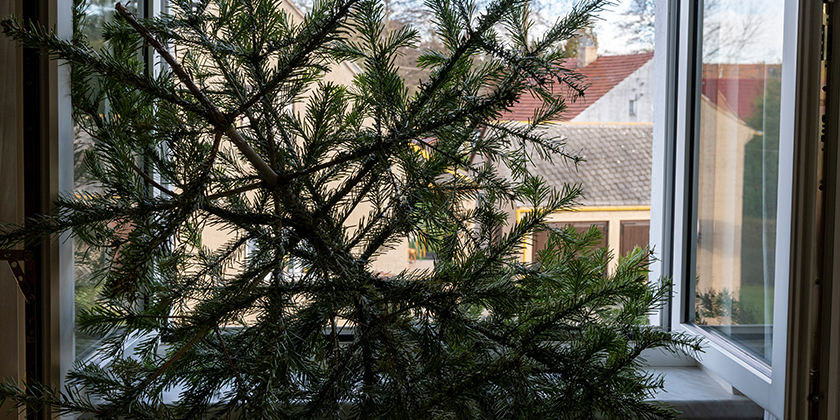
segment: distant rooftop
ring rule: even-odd
[[[585,82],[590,85],[585,92],[585,96],[578,98],[574,102],[567,100],[566,104],[567,108],[560,116],[560,120],[567,121],[574,118],[654,57],[652,51],[647,53],[607,56],[600,56],[590,64],[577,71],[585,77]],[[521,97],[519,102],[507,113],[499,119],[511,121],[528,121],[533,117],[535,109],[541,108],[543,101],[526,93]],[[572,58],[564,61],[560,66],[572,70],[577,69],[577,59]],[[560,92],[559,88],[556,93]]]
[[[733,113],[743,120],[747,120],[755,114],[757,106],[761,105],[760,100],[764,97],[769,79],[780,79],[781,65],[757,63],[759,64],[703,64],[701,92],[714,104]]]
[[[585,197],[581,203],[586,206],[650,206],[653,125],[646,123],[561,123],[547,126],[546,131],[547,136],[566,138],[566,150],[570,152],[578,152],[586,161],[579,164],[576,171],[574,164],[557,157],[551,162],[537,159],[534,166],[530,167],[532,173],[542,176],[550,186],[562,188],[563,184],[582,184]]]

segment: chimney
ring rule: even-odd
[[[580,30],[578,34],[577,67],[582,68],[588,65],[597,59],[597,48],[591,38],[586,34],[584,30]]]

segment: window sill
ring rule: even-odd
[[[700,368],[695,366],[672,366],[670,367],[651,367],[648,371],[658,374],[664,374],[664,386],[665,390],[656,394],[654,399],[668,404],[683,413],[677,418],[696,420],[764,420],[764,410],[747,397],[730,392]]]
[[[764,410],[748,398],[742,395],[736,395],[728,391],[700,368],[695,366],[670,367],[655,367],[649,368],[650,372],[665,375],[665,390],[655,396],[655,400],[669,404],[682,413],[678,418],[688,420],[764,420]],[[165,394],[164,399],[176,400],[181,391],[180,387],[175,387]]]
[[[664,390],[655,394],[654,400],[668,404],[682,413],[678,418],[688,420],[765,420],[765,412],[760,406],[718,378],[714,378],[708,373],[699,367],[694,359],[686,355],[677,356],[658,350],[647,350],[641,355],[648,365],[646,369],[651,373],[664,375]],[[162,396],[164,401],[176,401],[183,390],[179,385],[171,388]],[[127,351],[132,352],[137,339],[125,347]],[[105,359],[98,362],[104,363]]]

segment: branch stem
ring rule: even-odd
[[[259,188],[264,186],[264,184],[261,180],[260,182],[253,183],[235,188],[231,190],[217,193],[207,196],[207,199],[210,200],[227,197]]]
[[[195,344],[203,337],[209,328],[209,326],[205,326],[186,344],[175,354],[154,372],[153,374],[146,378],[142,385],[137,388],[141,389],[146,387],[174,364],[178,360]]]
[[[236,378],[237,383],[239,386],[241,391],[244,391],[245,389],[243,382],[238,371],[237,370],[233,361],[231,358],[219,329],[217,325],[215,328],[215,332],[225,356]]]
[[[144,180],[156,188],[160,191],[172,197],[176,197],[178,195],[170,190],[166,188],[157,182],[150,176],[140,169],[135,162],[132,161],[132,167],[136,173],[140,175]]]

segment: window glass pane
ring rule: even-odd
[[[103,250],[89,246],[77,238],[74,243],[75,271],[75,310],[77,319],[82,310],[90,309],[94,304],[103,286],[92,280],[92,274],[97,271],[106,268],[106,257]],[[108,48],[102,36],[102,28],[104,24],[113,20],[115,2],[111,0],[86,0],[86,16],[76,29],[84,34],[90,46],[96,50]],[[84,164],[84,154],[93,147],[93,139],[77,124],[74,128],[74,190],[78,197],[86,193],[99,193],[99,188],[86,171]],[[75,327],[75,354],[77,360],[84,360],[89,358],[95,349],[99,347],[102,337],[87,335]],[[133,12],[137,13],[136,2],[131,2],[126,7]]]
[[[697,218],[698,222],[695,323],[715,334],[721,334],[766,363],[771,363],[776,227],[776,217],[782,41],[783,0],[754,1],[734,0],[707,0],[703,9],[702,80],[700,106],[700,119]]]

